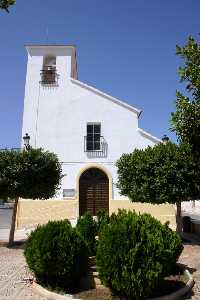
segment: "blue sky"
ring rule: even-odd
[[[0,83],[0,147],[16,147],[20,145],[26,66],[26,52],[24,48],[24,43],[43,44],[47,42],[46,28],[49,32],[48,43],[63,44],[76,44],[78,56],[78,72],[80,80],[131,104],[136,107],[142,109],[143,113],[140,120],[140,126],[159,138],[166,132],[173,140],[175,136],[169,132],[169,122],[170,112],[174,110],[175,90],[181,87],[176,71],[181,61],[175,54],[175,44],[185,44],[187,38],[190,34],[196,37],[200,29],[200,0],[171,0],[167,1],[155,0],[57,0],[17,0],[17,4],[10,10],[10,15],[0,10],[0,54],[1,60]]]

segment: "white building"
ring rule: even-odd
[[[64,176],[61,188],[55,199],[46,201],[21,200],[18,211],[18,226],[28,223],[34,224],[48,219],[65,217],[74,218],[89,210],[94,216],[99,208],[105,208],[110,212],[115,211],[118,207],[133,208],[144,211],[151,211],[150,205],[140,204],[131,205],[129,200],[122,197],[116,187],[117,175],[115,164],[122,154],[131,152],[136,148],[140,149],[157,144],[161,140],[139,128],[138,122],[141,111],[134,107],[78,80],[77,71],[76,50],[74,46],[64,45],[30,45],[26,46],[28,57],[24,107],[22,137],[26,132],[31,136],[30,143],[32,147],[37,148],[41,147],[56,153],[62,163]],[[163,215],[167,216],[172,215],[172,206],[168,206],[168,212],[164,210],[160,213],[160,207],[154,206],[155,216]],[[33,219],[32,214],[26,211],[38,210],[38,220]]]

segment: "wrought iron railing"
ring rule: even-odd
[[[84,152],[104,152],[107,148],[107,144],[103,136],[100,136],[99,139],[91,140],[87,137],[89,136],[84,136]]]
[[[58,79],[59,75],[57,73],[56,68],[51,66],[49,66],[45,67],[45,68],[41,70],[41,79],[40,83],[43,85],[47,86],[56,85],[58,84]]]

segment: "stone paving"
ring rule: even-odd
[[[9,249],[5,247],[0,247],[0,299],[3,300],[48,300],[45,298],[40,296],[33,291],[32,287],[29,281],[23,281],[26,279],[33,278],[27,267],[23,254],[23,250],[18,248],[18,249],[15,248]]]
[[[11,249],[2,246],[0,249],[0,300],[47,300],[47,298],[39,296],[33,289],[31,285],[27,279],[32,279],[33,277],[28,268],[25,261],[23,254],[23,250],[19,246]],[[192,243],[194,244],[185,244],[184,249],[179,261],[187,266],[191,273],[192,273],[195,280],[195,285],[191,294],[184,298],[185,299],[200,300],[200,244]]]

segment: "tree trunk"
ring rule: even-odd
[[[9,237],[9,241],[8,246],[12,246],[14,242],[15,225],[16,221],[17,208],[18,204],[18,199],[20,198],[16,198],[14,204],[12,218],[10,230]]]
[[[182,224],[183,226],[182,221],[181,206],[181,201],[177,201],[176,204],[177,211],[176,212],[176,231],[180,236],[182,232]]]

